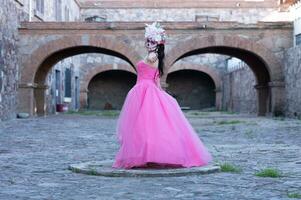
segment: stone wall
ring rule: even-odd
[[[222,109],[224,110],[243,113],[257,113],[257,95],[256,90],[254,86],[256,83],[254,74],[248,66],[245,66],[234,71],[227,73],[223,76],[223,84]]]
[[[285,94],[286,102],[286,109],[285,107],[286,116],[292,117],[296,117],[301,118],[301,64],[301,47],[300,45],[290,49],[286,52],[284,68],[285,80],[286,96]]]
[[[19,42],[18,28],[21,21],[56,21],[55,0],[49,1],[44,1],[44,15],[36,15],[34,11],[35,7],[35,0],[24,0],[20,1],[16,0],[6,0],[1,2],[0,11],[0,120],[4,120],[11,119],[16,117],[17,97],[17,90],[19,82],[20,71],[18,49]],[[61,13],[63,22],[68,19],[70,21],[75,21],[79,19],[80,11],[78,6],[74,0],[64,0],[62,3],[62,8]],[[60,68],[61,62],[59,62],[55,67]],[[70,60],[69,63],[74,63],[74,60]]]
[[[17,7],[19,7],[18,3],[14,3],[14,1],[1,1],[0,12],[0,120],[5,120],[10,119],[15,117],[16,107],[16,92],[18,85],[18,72],[19,74],[18,51],[17,45],[18,37],[18,32],[17,30],[19,22],[27,18],[27,14],[23,12]]]
[[[62,1],[54,0],[44,0],[44,10],[42,13],[36,11],[36,0],[9,0],[13,2],[15,1],[19,6],[22,11],[28,14],[28,15],[25,21],[78,21],[80,17],[80,9],[76,1],[72,0],[60,0]],[[61,2],[60,4],[57,2]]]
[[[93,16],[98,16],[102,18],[106,21],[131,21],[129,22],[138,21],[156,21],[154,20],[163,21],[232,21],[244,23],[255,23],[266,17],[270,13],[275,10],[272,8],[250,8],[246,9],[234,8],[236,9],[230,8],[205,9],[203,8],[181,8],[171,9],[173,8],[166,9],[162,8],[156,9],[134,8],[135,9],[100,9],[102,8],[95,9],[91,9],[81,9],[81,13],[82,21],[86,18]]]

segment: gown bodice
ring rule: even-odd
[[[135,83],[139,83],[143,81],[148,81],[152,82],[157,83],[157,80],[158,82],[160,78],[159,76],[159,72],[158,68],[153,67],[149,65],[142,60],[140,60],[137,64],[137,82]]]

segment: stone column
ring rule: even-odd
[[[272,81],[267,85],[269,85],[271,93],[271,107],[272,115],[275,116],[284,116],[285,114],[285,82],[281,81]]]
[[[36,84],[32,83],[22,83],[18,85],[17,96],[17,113],[18,113],[22,112],[27,113],[31,116],[35,115],[34,114],[34,89],[36,86]]]
[[[34,90],[35,103],[36,107],[36,114],[39,116],[43,116],[47,115],[46,108],[47,108],[46,101],[46,92],[44,91],[50,87],[47,85],[41,84],[39,85],[37,84]]]
[[[269,95],[270,97],[269,87],[266,85],[265,85],[258,84],[253,87],[257,90],[257,116],[266,116],[268,114],[269,110]]]
[[[86,109],[88,106],[88,101],[87,103],[88,95],[88,90],[86,89],[82,89],[84,90],[80,90],[80,109],[84,109],[82,108]]]

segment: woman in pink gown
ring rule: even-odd
[[[183,113],[176,99],[163,90],[160,85],[160,71],[162,72],[164,53],[164,41],[157,42],[155,48],[159,62],[158,67],[149,64],[145,61],[141,60],[136,64],[137,72],[137,79],[136,83],[127,94],[118,119],[116,129],[117,139],[120,145],[120,148],[116,155],[112,168],[121,168],[128,169],[136,167],[165,167],[169,166],[178,167],[190,167],[207,165],[213,158]],[[149,53],[153,51],[151,40],[148,39],[146,43]]]

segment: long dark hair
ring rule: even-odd
[[[159,62],[158,64],[159,74],[161,78],[164,73],[163,71],[164,65],[164,59],[165,55],[164,51],[165,47],[164,44],[158,44],[157,47],[157,53]]]

